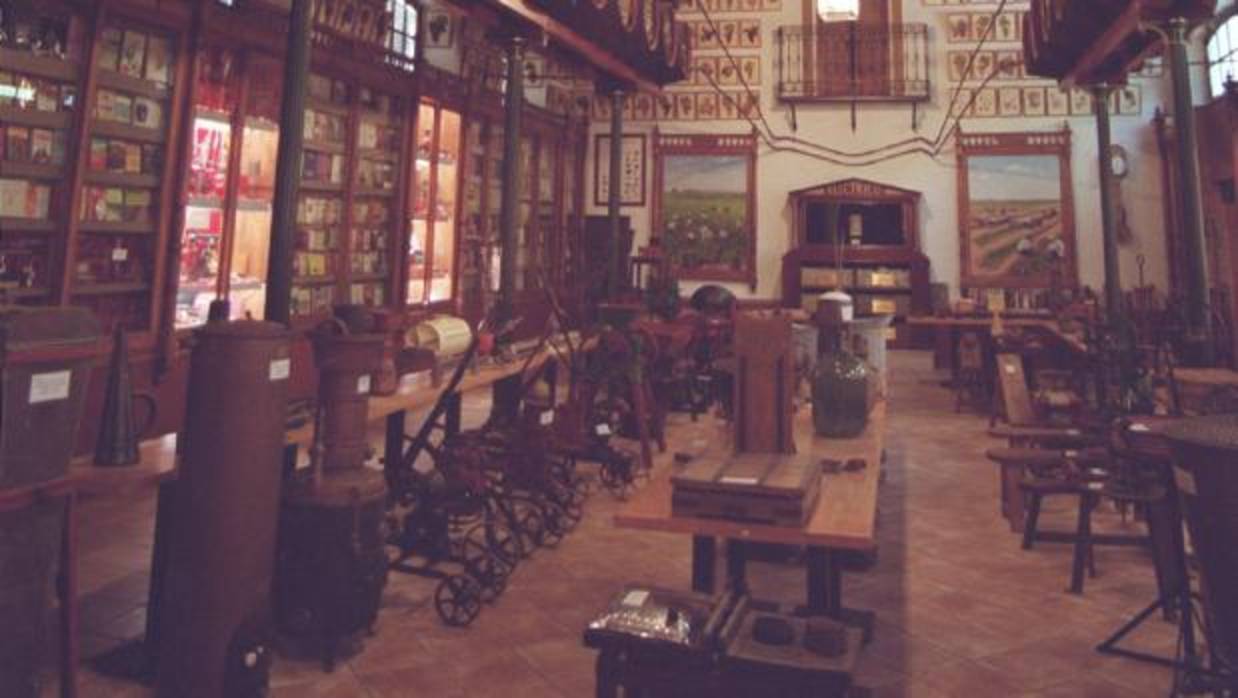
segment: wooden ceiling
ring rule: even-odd
[[[1030,73],[1073,85],[1087,85],[1125,82],[1129,72],[1149,56],[1159,53],[1164,46],[1160,33],[1149,28],[1150,24],[1162,25],[1173,18],[1182,17],[1192,22],[1211,18],[1216,10],[1217,0],[1033,0],[1026,16],[1024,30],[1025,63]]]

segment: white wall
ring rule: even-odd
[[[775,152],[763,144],[757,158],[758,288],[753,294],[744,283],[731,286],[739,295],[773,299],[781,294],[781,258],[789,248],[792,234],[787,194],[791,190],[850,177],[863,178],[922,192],[920,244],[930,259],[933,280],[946,282],[957,294],[959,271],[956,166],[952,140],[938,157],[911,155],[871,166],[836,165],[794,153]],[[903,0],[903,22],[923,22],[929,25],[931,101],[918,107],[918,130],[911,129],[911,105],[860,105],[857,130],[852,133],[848,105],[802,105],[797,108],[798,131],[792,133],[788,108],[778,103],[775,94],[775,27],[800,23],[800,0],[784,0],[781,11],[738,15],[714,14],[715,18],[760,16],[762,25],[761,104],[775,134],[797,137],[844,151],[863,151],[917,135],[932,139],[937,133],[954,87],[946,72],[946,51],[968,49],[968,44],[946,44],[945,17],[954,11],[992,11],[994,6],[923,7],[924,0]],[[1157,107],[1170,99],[1168,70],[1163,78],[1133,78],[1143,89],[1142,115],[1113,117],[1113,140],[1127,149],[1132,171],[1123,184],[1122,200],[1134,238],[1121,249],[1123,286],[1137,284],[1136,254],[1146,257],[1145,280],[1163,289],[1167,286],[1160,165],[1152,119]],[[1056,130],[1068,122],[1073,134],[1072,160],[1080,279],[1096,289],[1103,285],[1097,154],[1094,118],[964,118],[962,126],[968,132]],[[746,133],[752,128],[745,120],[657,123],[662,133]],[[649,237],[650,208],[624,208],[623,213],[632,217],[639,245]],[[652,132],[654,122],[632,122],[623,129],[628,133]],[[652,197],[653,156],[651,139],[646,186]],[[588,197],[589,213],[606,213]],[[595,131],[608,132],[610,123],[594,122]],[[586,172],[593,174],[592,148]],[[684,284],[685,293],[695,286]]]

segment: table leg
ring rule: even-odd
[[[446,409],[444,417],[444,437],[455,437],[461,431],[462,415],[462,395],[458,391],[444,397],[444,401]],[[504,407],[505,412],[514,418],[518,413],[518,396],[516,406],[509,411]]]
[[[835,552],[827,548],[811,546],[806,549],[806,569],[807,605],[799,610],[804,616],[828,616],[848,625],[863,629],[863,640],[865,644],[872,640],[875,621],[875,615],[872,611],[848,608],[842,604],[842,570]]]
[[[617,661],[610,650],[603,649],[599,652],[595,667],[595,698],[618,698]]]
[[[728,589],[740,594],[747,594],[746,575],[746,545],[744,541],[732,539],[727,539],[726,544]]]
[[[60,698],[77,698],[77,673],[79,661],[79,643],[80,639],[77,596],[78,582],[76,531],[77,512],[75,492],[70,491],[66,496],[62,538],[60,579],[61,663]]]
[[[402,459],[404,445],[406,414],[406,410],[399,410],[390,414],[386,419],[384,447],[384,467],[393,469],[397,467]]]
[[[715,588],[716,546],[713,536],[693,536],[692,543],[692,589],[697,592],[708,593],[713,593]]]

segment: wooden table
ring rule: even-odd
[[[963,316],[952,316],[912,316],[907,319],[908,326],[931,328],[937,331],[939,339],[937,353],[945,356],[949,368],[953,371],[957,365],[955,350],[959,333],[969,330],[980,333],[989,338],[993,325],[993,317]],[[1002,314],[1001,323],[1004,328],[1031,329],[1047,334],[1073,352],[1079,354],[1088,354],[1088,348],[1080,339],[1062,332],[1056,320],[1050,317],[1008,316]],[[942,346],[943,336],[948,338],[949,348]]]
[[[883,401],[874,408],[865,432],[855,439],[829,439],[817,436],[812,428],[811,409],[801,407],[794,420],[795,440],[798,452],[836,461],[863,458],[868,467],[856,472],[824,473],[818,503],[808,523],[801,528],[755,524],[717,519],[672,516],[671,508],[671,466],[663,459],[650,482],[619,510],[613,521],[620,527],[686,534],[693,536],[692,587],[697,591],[712,593],[715,587],[716,538],[727,540],[728,582],[733,589],[744,590],[745,543],[751,542],[804,546],[806,550],[807,612],[853,621],[871,627],[871,615],[843,608],[841,596],[841,570],[837,556],[844,551],[873,551],[876,547],[876,520],[878,488],[883,457],[887,407]],[[729,450],[730,438],[721,428],[712,441]],[[713,450],[696,457],[721,456],[721,450]]]
[[[60,694],[62,698],[74,698],[77,694],[77,669],[80,658],[79,635],[77,543],[78,496],[83,494],[109,496],[122,495],[140,491],[173,479],[176,475],[175,434],[144,442],[140,449],[141,461],[135,466],[101,468],[94,466],[90,455],[73,459],[64,477],[27,486],[0,491],[0,511],[18,510],[51,498],[65,498],[65,508],[61,542],[60,567],[56,592],[60,608]]]

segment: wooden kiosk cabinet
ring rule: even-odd
[[[925,343],[904,324],[909,315],[931,313],[929,261],[919,250],[917,212],[920,193],[863,180],[851,179],[792,192],[788,197],[793,211],[796,247],[783,257],[783,305],[814,311],[817,297],[823,292],[840,288],[853,295],[857,316],[887,314],[895,316],[888,338],[892,347],[921,346]]]

